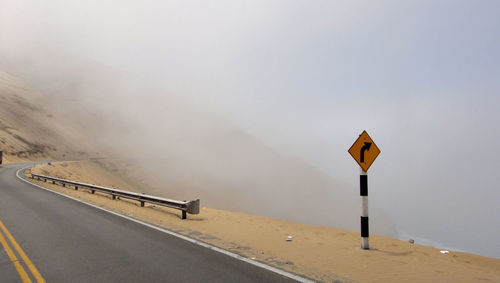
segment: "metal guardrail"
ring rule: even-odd
[[[186,213],[193,214],[199,214],[199,207],[200,201],[199,199],[190,201],[180,201],[157,197],[138,193],[131,192],[110,188],[67,180],[38,174],[30,173],[32,180],[36,178],[45,182],[49,180],[54,184],[59,183],[64,187],[67,185],[73,185],[76,191],[80,188],[89,189],[93,195],[97,191],[103,193],[111,194],[113,200],[118,197],[128,199],[136,200],[140,202],[141,207],[144,207],[145,203],[150,203],[181,210],[182,212],[182,219],[186,219],[187,217]]]

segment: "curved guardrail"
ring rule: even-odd
[[[90,190],[93,195],[97,191],[103,193],[110,194],[114,200],[118,197],[128,199],[136,200],[140,202],[141,207],[144,207],[145,203],[150,203],[181,210],[182,212],[182,219],[187,219],[187,213],[192,214],[199,214],[199,210],[200,200],[198,199],[190,201],[180,201],[153,196],[110,188],[89,184],[42,175],[30,173],[32,179],[36,178],[45,182],[50,181],[54,184],[59,183],[64,187],[68,185],[74,186],[75,190],[82,188]]]

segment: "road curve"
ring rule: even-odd
[[[48,282],[240,282],[296,282],[295,280],[198,245],[186,241],[165,233],[50,192],[37,188],[18,179],[15,175],[17,170],[22,168],[23,164],[0,165],[0,220],[42,276]],[[23,282],[4,246],[0,245],[0,282]],[[19,253],[10,242],[10,246],[33,282],[37,280]],[[7,237],[4,230],[0,235],[0,240]]]

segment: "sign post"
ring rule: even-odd
[[[363,132],[348,151],[355,160],[360,165],[360,187],[361,209],[361,216],[360,220],[361,226],[361,249],[369,249],[369,232],[368,209],[368,178],[367,171],[380,153],[380,149],[376,145],[366,131]]]

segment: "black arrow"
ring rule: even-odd
[[[364,153],[365,151],[370,149],[372,143],[368,142],[365,142],[363,147],[361,148],[360,155],[360,162],[363,163],[364,163]]]

